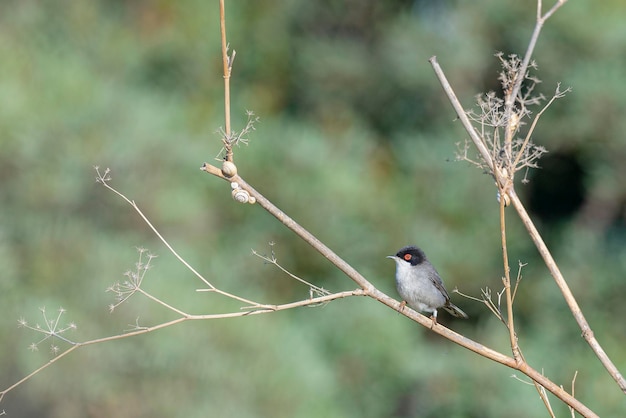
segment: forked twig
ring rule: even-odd
[[[253,256],[254,255],[265,261],[265,262],[273,265],[286,274],[297,281],[309,287],[311,296],[311,298],[313,294],[320,296],[331,294],[328,290],[317,286],[307,281],[292,273],[279,264],[274,252],[273,247],[270,256],[263,255],[252,249]],[[270,243],[271,247],[274,243]]]
[[[177,252],[162,235],[158,230],[149,220],[134,201],[129,199],[123,194],[109,184],[110,178],[110,171],[108,168],[102,173],[100,172],[99,167],[94,167],[97,174],[96,181],[101,184],[106,188],[114,193],[121,198],[131,206],[159,239],[180,262],[209,288],[201,291],[207,291],[216,293],[224,296],[250,305],[256,307],[262,307],[264,305],[219,289],[212,284],[201,274],[196,270],[181,256]]]

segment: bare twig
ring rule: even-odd
[[[232,149],[233,146],[248,145],[249,141],[248,135],[253,131],[256,130],[255,124],[261,119],[255,115],[253,111],[247,110],[246,112],[247,120],[246,125],[239,131],[232,130],[228,132],[223,128],[218,129],[220,134],[221,134],[223,146],[216,158],[217,160],[222,161],[226,160],[231,162],[234,155]],[[228,155],[230,151],[231,160],[228,160]]]
[[[501,239],[504,269],[504,277],[503,281],[506,299],[507,315],[507,326],[509,333],[509,338],[513,356],[516,361],[522,361],[515,328],[513,309],[513,301],[511,289],[510,270],[508,259],[507,241],[506,234],[505,209],[505,199],[500,199],[500,217]]]
[[[578,371],[575,371],[574,375],[572,379],[571,386],[571,390],[572,396],[575,396],[575,382],[577,377]],[[575,411],[574,409],[570,407],[569,410],[570,408],[571,417],[574,418],[575,418]]]
[[[516,279],[516,281],[512,296],[512,302],[514,302],[518,287],[520,282],[521,282],[522,276],[521,271],[522,273],[522,268],[526,265],[520,261],[518,263],[518,271]]]
[[[219,4],[220,12],[220,24],[221,36],[222,56],[223,66],[224,88],[224,115],[225,121],[224,132],[225,136],[223,140],[224,146],[226,153],[225,159],[232,162],[233,158],[232,146],[227,139],[231,134],[230,100],[230,79],[232,68],[236,53],[235,51],[229,56],[229,48],[226,37],[225,7],[224,0],[220,0]]]
[[[540,110],[534,118],[532,123],[521,145],[516,158],[512,165],[517,171],[518,167],[521,157],[526,154],[524,152],[530,141],[530,139],[539,120],[542,115],[555,100],[564,97],[567,92],[571,91],[571,88],[568,88],[563,91],[560,90],[560,83],[558,83],[556,89],[555,93],[545,106]]]
[[[148,219],[134,201],[128,198],[109,184],[110,178],[110,171],[108,168],[102,173],[100,172],[99,167],[94,167],[97,174],[96,181],[120,197],[130,205],[140,216],[143,220],[161,241],[176,258],[209,288],[202,291],[208,291],[216,293],[229,298],[237,300],[255,307],[262,307],[264,305],[219,289],[212,284],[203,276],[197,271],[182,257],[178,253],[161,234],[153,224]]]
[[[510,270],[508,258],[505,209],[505,199],[500,199],[499,205],[500,207],[500,217],[501,239],[503,256],[504,274],[504,290],[506,298],[507,314],[507,320],[506,324],[509,332],[509,339],[514,359],[519,363],[527,363],[520,347],[515,328],[513,309],[514,296],[519,282],[519,272],[514,291],[511,290],[511,285]],[[540,385],[537,381],[533,380],[533,383],[546,408],[553,418],[554,414],[548,396],[544,387]],[[501,194],[505,192],[500,190]]]
[[[483,142],[481,137],[474,127],[472,123],[460,102],[437,61],[436,57],[432,56],[429,60],[447,96],[464,128],[468,133],[471,139],[478,150],[480,155],[489,169],[494,175],[497,181],[505,184],[505,178],[498,172],[494,172],[494,164],[490,152]]]
[[[307,306],[314,306],[326,303],[338,299],[355,296],[363,296],[366,294],[360,289],[335,293],[322,296],[284,304],[267,306],[254,310],[214,314],[196,315],[184,314],[179,318],[152,326],[146,327],[140,327],[137,325],[135,330],[130,332],[81,342],[75,342],[71,347],[15,383],[0,392],[0,402],[5,394],[21,385],[40,372],[54,364],[59,360],[79,348],[91,345],[108,342],[140,335],[148,333],[175,325],[186,321],[197,320],[208,320],[241,317],[252,315],[264,314]]]
[[[310,290],[310,294],[313,295],[314,294],[318,296],[327,295],[331,293],[327,290],[317,286],[303,279],[292,273],[279,264],[274,252],[273,247],[273,243],[269,243],[271,247],[272,245],[271,256],[263,255],[254,250],[252,250],[253,255],[257,256],[266,262],[275,266],[280,270],[294,279],[308,286]]]
[[[505,319],[502,314],[501,305],[501,297],[504,292],[504,288],[501,292],[496,292],[498,299],[497,304],[493,301],[492,296],[492,290],[488,287],[483,288],[485,289],[481,289],[481,298],[476,297],[462,293],[456,289],[452,291],[470,300],[482,303],[492,312],[497,319],[503,323],[505,327],[508,327],[507,321]]]
[[[593,332],[555,261],[539,233],[514,189],[510,189],[509,194],[512,203],[544,261],[561,292],[575,319],[582,331],[582,335],[603,365],[616,382],[622,391],[626,394],[626,381],[617,368],[610,359],[595,337]]]
[[[209,287],[213,288],[215,287],[181,257],[171,246],[168,242],[160,233],[139,208],[136,203],[128,198],[123,194],[111,186],[110,186],[109,181],[111,180],[109,167],[101,174],[99,166],[94,167],[97,175],[95,180],[106,188],[120,197],[134,209],[148,226],[168,249],[180,262]]]
[[[514,112],[515,101],[516,101],[523,81],[527,72],[537,42],[542,28],[546,21],[562,6],[568,1],[566,0],[558,0],[550,10],[544,14],[542,14],[542,0],[538,0],[537,4],[536,21],[535,26],[522,62],[518,72],[519,75],[512,86],[510,91],[505,100],[505,117],[510,120],[511,116]],[[508,141],[512,140],[509,136]],[[509,135],[508,130],[506,135]]]

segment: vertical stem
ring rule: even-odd
[[[224,130],[226,138],[225,139],[225,143],[227,154],[225,159],[232,162],[233,156],[232,150],[228,144],[227,140],[231,134],[230,102],[230,90],[231,60],[228,54],[228,46],[226,36],[225,9],[224,0],[220,0],[219,7],[220,5],[220,19],[221,39],[224,85],[224,109],[225,125]]]
[[[514,326],[513,305],[511,290],[510,269],[508,257],[505,216],[505,204],[504,191],[501,187],[500,192],[501,196],[500,201],[500,213],[501,235],[501,242],[503,254],[504,276],[504,284],[507,309],[507,324],[512,352],[513,356],[517,362],[523,361],[520,355],[519,348]]]
[[[500,211],[501,239],[503,255],[504,275],[504,283],[507,311],[507,327],[509,331],[509,336],[512,353],[517,365],[526,364],[526,361],[519,346],[515,328],[513,309],[513,297],[511,291],[510,264],[508,258],[507,238],[506,233],[506,222],[505,213],[506,203],[504,187],[499,187],[500,196]],[[538,381],[532,380],[533,384],[537,391],[551,417],[554,418],[555,416],[545,391]]]

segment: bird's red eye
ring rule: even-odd
[[[412,258],[411,254],[405,254],[403,258],[405,259],[403,260],[410,261]]]

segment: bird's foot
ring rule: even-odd
[[[432,320],[431,329],[436,325],[438,324],[437,319],[437,313],[438,312],[434,311],[430,318]]]

